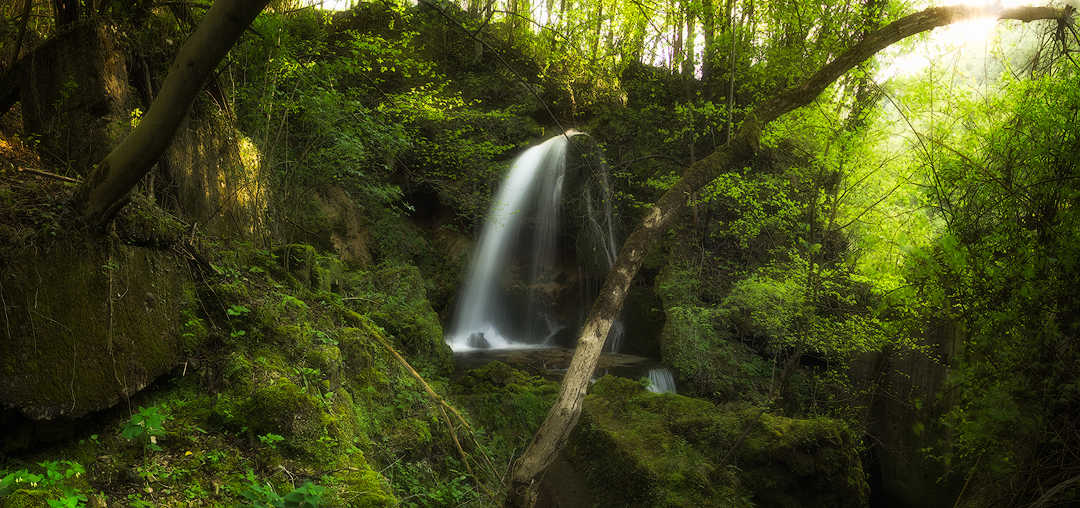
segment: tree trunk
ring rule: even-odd
[[[702,5],[701,18],[703,34],[703,44],[702,75],[701,82],[706,89],[712,84],[714,60],[716,51],[714,39],[715,27],[715,19],[716,15],[713,0],[702,0]],[[711,96],[706,95],[704,100],[711,100]]]
[[[31,14],[33,0],[24,0],[24,3],[18,30],[16,38],[12,46],[8,62],[8,67],[12,68],[18,59],[21,48],[22,42],[25,36],[29,18]]]
[[[665,193],[625,242],[580,333],[575,353],[554,404],[526,451],[514,464],[505,507],[532,508],[540,476],[562,449],[579,417],[584,395],[612,322],[621,309],[631,283],[648,251],[686,205],[687,197],[725,171],[743,167],[756,152],[762,126],[784,114],[811,102],[832,82],[882,49],[906,37],[941,26],[979,16],[1030,21],[1041,19],[1065,19],[1065,10],[1051,7],[1023,7],[1001,10],[954,6],[931,8],[900,19],[870,34],[798,86],[788,89],[755,109],[744,121],[737,136],[713,153],[690,167],[676,185]]]
[[[80,6],[78,0],[53,0],[54,16],[55,22],[58,27],[66,26],[75,22],[80,18]]]
[[[81,219],[84,226],[93,231],[102,231],[126,201],[127,194],[154,165],[171,142],[180,125],[186,117],[197,95],[202,89],[214,70],[246,29],[270,0],[216,0],[195,31],[184,45],[172,66],[157,97],[138,125],[105,159],[101,161],[86,180],[76,188],[70,204]]]

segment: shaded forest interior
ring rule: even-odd
[[[0,6],[0,334],[0,506],[688,506],[750,507],[1073,506],[1080,501],[1080,214],[1080,75],[1076,5],[939,7],[883,0],[852,2],[625,0],[378,2],[340,6],[291,0],[270,2],[196,81],[175,85],[212,10],[256,4],[82,0],[19,0]],[[627,331],[623,350],[671,367],[679,394],[651,392],[649,377],[598,376],[626,359],[592,359],[573,407],[571,356],[586,349],[594,317],[582,310],[549,355],[510,354],[479,366],[454,356],[445,338],[496,191],[516,156],[572,128],[566,161],[579,175],[564,192],[559,264],[545,294],[555,302],[579,286],[616,287],[613,311]],[[585,191],[601,168],[626,246],[609,274],[574,237],[586,222]],[[162,147],[93,220],[88,208],[138,138]],[[527,267],[514,265],[500,278],[510,300],[528,299]],[[190,93],[192,105],[168,107],[174,85]],[[162,110],[176,117],[175,134],[158,129]],[[565,436],[543,430],[565,415]]]

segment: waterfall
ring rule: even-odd
[[[652,384],[648,388],[649,391],[657,393],[676,393],[676,386],[673,374],[671,369],[667,367],[655,367],[648,370],[648,377]]]
[[[559,240],[564,220],[562,210],[565,201],[575,203],[577,207],[571,217],[578,232],[575,248],[579,257],[599,260],[589,273],[606,273],[615,259],[618,243],[605,167],[582,177],[581,171],[567,172],[567,149],[577,132],[568,131],[526,151],[513,161],[490,209],[473,254],[463,290],[459,294],[448,342],[454,351],[535,347],[553,343],[557,335],[574,326],[573,317],[559,316],[550,308],[554,287],[562,288],[554,276],[560,250]],[[597,294],[582,290],[581,313],[586,312]],[[564,184],[568,177],[575,181],[572,195],[564,197]],[[511,297],[506,287],[510,279],[516,281],[518,293]],[[585,289],[590,285],[583,269],[579,269],[580,286]],[[565,240],[560,248],[568,249]]]

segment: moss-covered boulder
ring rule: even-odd
[[[316,291],[340,293],[342,288],[344,265],[338,257],[320,255],[313,246],[302,244],[290,244],[276,248],[273,252],[281,266],[302,286]]]
[[[51,506],[47,502],[64,498],[60,489],[55,488],[51,489],[40,489],[32,488],[30,489],[18,489],[3,497],[0,497],[0,508],[34,508]]]
[[[368,272],[350,272],[346,279],[347,288],[358,295],[349,300],[350,304],[393,337],[395,348],[402,352],[415,367],[442,375],[448,375],[454,368],[453,354],[443,337],[443,331],[437,315],[432,309],[426,297],[424,281],[418,269],[408,265],[390,265]]]
[[[20,415],[0,416],[0,421],[25,421],[33,428],[28,432],[5,432],[0,441],[0,451],[27,446],[44,427],[34,421],[77,418],[111,406],[132,395],[175,366],[179,357],[197,347],[207,334],[190,329],[187,336],[181,336],[181,312],[196,305],[187,261],[173,250],[138,247],[113,239],[99,241],[75,239],[63,242],[42,241],[38,247],[7,259],[0,277],[5,306],[0,353],[0,407],[17,411]]]
[[[492,361],[482,367],[467,371],[454,380],[450,388],[455,403],[463,407],[471,414],[473,424],[489,433],[497,451],[508,463],[517,448],[528,442],[544,420],[559,389],[558,383],[499,361]]]
[[[597,506],[689,507],[716,506],[813,507],[842,508],[867,506],[869,491],[856,448],[858,439],[842,422],[827,419],[799,420],[770,415],[751,407],[735,410],[673,394],[654,394],[632,380],[606,376],[597,381],[591,394],[585,398],[583,414],[565,449],[566,456],[587,481]],[[739,437],[752,424],[753,428],[736,452],[725,462]]]

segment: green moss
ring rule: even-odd
[[[291,324],[292,325],[283,325],[276,328],[273,335],[276,343],[286,347],[288,351],[295,351],[307,349],[311,346],[312,340],[307,326]]]
[[[828,419],[798,420],[760,413],[755,407],[735,408],[717,407],[708,402],[672,394],[653,394],[631,380],[606,376],[597,381],[590,395],[586,397],[582,416],[565,450],[575,468],[586,478],[601,506],[745,506],[745,497],[760,505],[791,507],[856,507],[865,505],[869,493],[857,453],[855,436],[840,422]],[[732,463],[740,473],[733,476],[722,460],[754,418],[759,418]]]
[[[315,250],[312,246],[299,243],[284,245],[277,249],[274,249],[273,254],[278,257],[278,261],[286,271],[296,279],[300,284],[306,288],[311,288],[311,272],[315,265]]]
[[[319,256],[315,259],[317,264],[312,270],[312,288],[322,292],[330,292],[341,294],[343,290],[344,272],[344,265],[337,257],[329,256]]]
[[[384,267],[372,272],[350,274],[348,281],[349,289],[364,296],[350,302],[358,312],[366,315],[393,338],[395,346],[418,369],[441,375],[449,374],[453,370],[454,362],[452,352],[443,338],[441,324],[426,298],[423,280],[417,268],[405,265]]]
[[[288,473],[304,475],[331,489],[326,497],[346,506],[396,506],[394,493],[417,499],[457,480],[463,467],[449,433],[429,397],[376,340],[384,335],[423,372],[435,390],[445,394],[449,389],[432,372],[448,373],[453,360],[442,339],[438,320],[425,299],[424,281],[414,267],[384,268],[362,276],[368,292],[385,303],[377,309],[361,309],[367,316],[348,310],[339,298],[320,291],[334,291],[342,266],[333,259],[314,256],[316,288],[292,292],[261,272],[246,270],[243,248],[215,262],[225,274],[198,286],[186,282],[186,261],[128,246],[97,245],[91,252],[66,248],[47,257],[79,259],[77,270],[69,265],[48,275],[62,285],[96,288],[84,293],[67,291],[62,307],[53,294],[39,299],[38,311],[52,317],[70,309],[63,319],[85,320],[96,337],[110,337],[95,325],[106,324],[109,284],[122,282],[129,293],[113,301],[118,334],[112,335],[118,361],[133,351],[150,357],[197,353],[182,376],[150,386],[138,405],[155,406],[173,418],[166,421],[158,452],[119,437],[131,414],[119,414],[92,431],[101,438],[62,453],[85,461],[93,488],[134,493],[132,499],[152,499],[143,489],[151,474],[156,505],[179,506],[189,499],[205,499],[212,504],[230,504],[255,481],[289,489]],[[100,369],[112,363],[104,343],[95,357],[78,348],[76,361],[96,365],[95,378],[78,376],[73,388],[69,354],[1,355],[6,371],[57,371],[56,379],[35,388],[62,403],[56,407],[70,408],[73,395],[115,393],[116,374],[137,389],[150,380],[130,375],[138,370]],[[549,403],[533,393],[553,394],[557,385],[508,372],[506,384],[497,388],[509,399],[513,390],[528,390],[509,414],[513,420],[540,421]],[[19,321],[19,333],[32,338],[31,326],[36,324],[42,350],[64,353],[73,347],[70,333],[41,334],[52,321]],[[401,468],[425,472],[391,486],[378,471],[400,472]],[[173,319],[164,323],[146,317],[167,302]],[[478,452],[460,427],[457,432],[471,455]],[[299,259],[291,259],[290,270],[303,264],[307,249],[299,248]],[[259,440],[271,434],[285,437],[281,442]],[[110,258],[121,260],[103,272],[102,265]],[[240,306],[250,309],[235,315],[224,312]],[[254,470],[256,480],[246,478],[246,470]],[[377,313],[383,327],[372,324]]]
[[[400,215],[382,210],[371,210],[375,215],[371,230],[373,254],[377,263],[383,266],[414,266],[422,276],[421,282],[432,306],[441,311],[461,288],[466,268],[466,257],[450,254],[452,248]]]
[[[312,420],[317,411],[316,405],[302,389],[287,378],[278,378],[268,386],[256,388],[245,402],[239,408],[241,421],[256,435],[273,433],[289,437],[293,436],[300,437],[310,433]]]
[[[254,378],[254,363],[245,355],[237,351],[229,352],[222,370],[226,381],[230,384],[233,389],[239,392],[248,392],[253,388]]]
[[[336,385],[340,384],[340,375],[342,368],[342,355],[340,350],[337,346],[329,345],[316,345],[308,350],[304,359],[306,365],[314,369],[318,369],[326,375],[330,377],[329,381],[331,385]]]
[[[476,424],[491,433],[496,447],[503,445],[511,447],[506,452],[511,451],[520,441],[529,439],[546,417],[559,387],[557,382],[547,380],[540,376],[532,376],[523,371],[497,361],[493,361],[480,368],[471,370],[455,380],[451,388],[455,401],[465,407],[473,417]]]
[[[158,207],[140,194],[132,194],[130,202],[120,210],[115,221],[118,236],[127,242],[136,245],[148,247],[162,248],[170,246],[186,231],[184,224],[164,210]]]
[[[209,330],[206,322],[202,319],[194,315],[189,311],[186,310],[181,313],[180,332],[180,347],[182,352],[186,354],[191,354],[200,346],[206,343],[209,334]]]
[[[131,395],[174,367],[181,353],[191,350],[198,342],[181,336],[180,315],[188,293],[185,289],[189,275],[187,262],[172,251],[136,247],[108,240],[43,244],[6,264],[2,279],[6,301],[33,302],[33,306],[9,306],[4,321],[12,339],[0,343],[0,371],[7,374],[0,382],[0,405],[16,407],[35,418],[75,417],[112,406],[122,395]],[[116,365],[116,369],[101,369],[101,365]]]
[[[58,500],[65,497],[59,488],[53,488],[51,489],[19,489],[12,492],[7,496],[0,498],[0,508],[38,508],[50,506],[46,503],[50,500]]]
[[[385,477],[374,471],[366,462],[354,463],[354,467],[350,467],[334,475],[333,482],[340,486],[341,493],[328,499],[332,504],[360,508],[373,508],[399,506],[399,502],[393,495]]]

